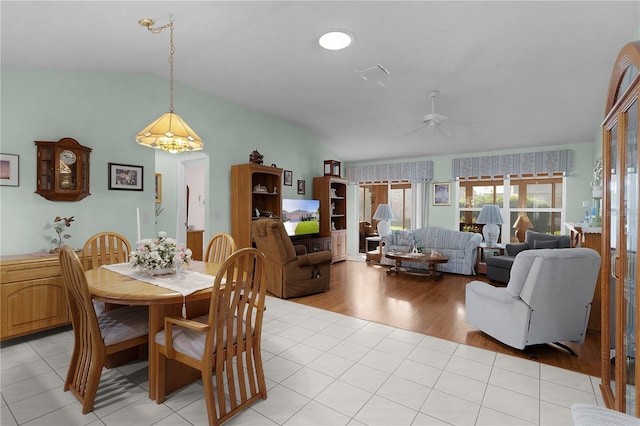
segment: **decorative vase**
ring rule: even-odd
[[[145,268],[142,272],[150,276],[155,276],[166,275],[175,273],[175,271],[174,267],[169,267],[165,268],[148,268],[150,269]]]

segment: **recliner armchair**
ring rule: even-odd
[[[510,243],[505,246],[506,255],[488,257],[486,260],[487,272],[487,277],[492,281],[507,283],[509,282],[511,268],[517,254],[525,250],[536,249],[565,248],[571,248],[571,237],[567,235],[555,235],[527,230],[525,234],[525,241],[521,243]]]
[[[586,248],[572,248],[563,250],[543,249],[523,251],[516,256],[511,272],[511,277],[507,286],[498,288],[485,282],[473,281],[466,285],[466,319],[468,323],[496,339],[514,348],[523,349],[529,345],[567,341],[582,344],[584,340],[601,259],[599,254],[594,250]],[[559,345],[572,352],[566,345]]]
[[[330,286],[330,271],[332,256],[331,251],[321,251],[307,254],[305,247],[300,245],[294,246],[281,221],[274,219],[259,219],[252,222],[252,232],[257,249],[263,252],[267,259],[267,291],[275,296],[286,299],[319,293],[328,290]]]

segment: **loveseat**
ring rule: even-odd
[[[437,250],[440,254],[450,257],[448,262],[435,265],[437,271],[468,275],[474,275],[478,248],[482,240],[481,234],[468,232],[455,231],[437,227],[429,227],[410,230],[393,230],[390,236],[383,237],[384,246],[383,253],[392,252],[410,252],[415,245],[417,249],[426,252],[430,250]],[[413,262],[402,262],[405,267],[419,269],[426,269],[427,265],[423,263]],[[387,265],[394,265],[394,261],[383,256],[380,263]]]
[[[525,236],[525,241],[521,243],[516,243],[506,244],[505,249],[506,254],[501,256],[494,256],[486,258],[487,272],[487,276],[491,281],[495,281],[503,283],[508,283],[510,278],[510,272],[514,261],[517,254],[525,250],[536,249],[540,249],[571,248],[571,243],[570,236],[566,235],[555,235],[527,230]]]

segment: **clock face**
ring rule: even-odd
[[[75,153],[69,150],[65,150],[60,153],[60,159],[64,164],[69,165],[75,164],[76,160],[77,160],[76,155]]]

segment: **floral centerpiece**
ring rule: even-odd
[[[191,262],[192,251],[183,245],[178,245],[175,239],[166,237],[166,232],[160,231],[157,238],[149,239],[143,239],[138,242],[136,250],[130,254],[130,263],[132,267],[136,268],[142,272],[151,275],[159,275],[173,273],[176,269],[176,265]]]

